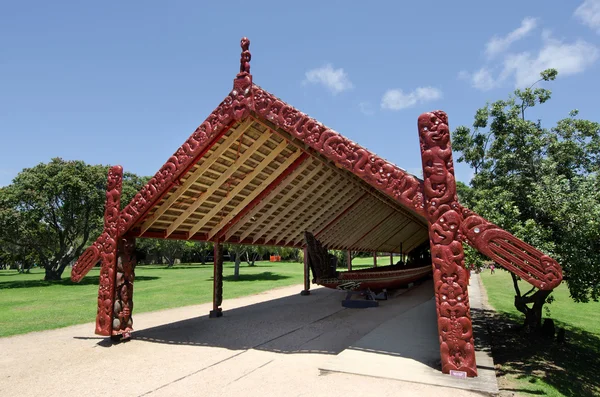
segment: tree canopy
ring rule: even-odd
[[[102,227],[108,167],[100,165],[89,165],[81,161],[67,161],[56,157],[46,164],[42,163],[34,167],[22,170],[15,178],[11,184],[0,189],[0,243],[3,247],[5,262],[21,262],[26,268],[34,264],[45,268],[45,279],[50,280],[60,279],[65,267],[74,261],[101,231]],[[127,172],[124,176],[123,200],[129,200],[146,180]]]
[[[465,162],[476,172],[470,183],[471,189],[461,186],[459,192],[462,201],[474,210],[513,234],[557,259],[562,266],[571,295],[575,301],[584,302],[600,299],[600,123],[578,118],[576,109],[550,128],[544,127],[541,120],[527,120],[527,110],[551,100],[551,91],[545,88],[536,87],[537,83],[555,80],[558,72],[552,68],[541,73],[540,81],[528,88],[517,91],[507,99],[495,101],[477,110],[472,129],[461,125],[452,132],[453,148],[458,155],[457,162]]]

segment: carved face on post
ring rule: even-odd
[[[456,240],[456,235],[459,229],[461,217],[455,210],[448,210],[431,226],[431,239],[435,244],[448,245]]]

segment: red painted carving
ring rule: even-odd
[[[101,243],[102,235],[89,247],[88,247],[78,259],[73,266],[71,274],[71,280],[74,282],[78,282],[99,262],[101,258],[101,254],[103,247]]]
[[[133,284],[135,276],[134,272],[136,263],[135,250],[135,238],[129,237],[120,239],[119,246],[119,253],[117,267],[115,298],[113,310],[112,335],[123,335],[123,337],[128,337],[129,333],[133,330],[132,326],[133,322],[132,318],[133,304]]]
[[[383,191],[404,205],[424,215],[422,194],[419,181],[417,178],[355,143],[287,104],[258,86],[254,85],[253,106],[254,111],[262,117],[270,121],[318,152],[333,160],[337,165],[347,169],[363,179],[377,189]]]
[[[485,255],[539,289],[546,290],[551,290],[558,286],[562,280],[562,271],[560,266],[555,260],[529,245],[518,239],[509,233],[481,217],[469,209],[459,206],[464,219],[461,225],[461,235],[463,240]]]
[[[240,71],[234,80],[234,87],[231,92],[166,163],[121,212],[122,221],[120,225],[119,236],[123,235],[133,227],[168,191],[178,179],[182,175],[193,166],[206,149],[210,148],[217,135],[223,133],[229,129],[236,120],[240,120],[248,116],[251,108],[252,94],[252,77],[250,73],[250,63],[249,41],[246,37],[241,40],[242,51]]]
[[[442,371],[447,374],[452,370],[466,372],[467,376],[476,376],[477,372],[467,287],[468,279],[464,264],[464,254],[459,231],[462,220],[457,198],[449,131],[446,113],[439,111],[420,115],[418,123],[423,168],[425,208],[429,222],[429,232],[439,330]]]
[[[106,204],[104,222],[104,231],[99,239],[102,247],[100,254],[102,262],[99,279],[98,308],[96,323],[96,334],[107,336],[111,336],[112,326],[112,317],[114,297],[115,292],[116,262],[119,216],[123,170],[121,166],[114,166],[109,170],[106,197]]]

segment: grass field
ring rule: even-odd
[[[99,268],[95,268],[79,283],[73,283],[69,280],[70,270],[66,269],[61,282],[43,282],[43,270],[35,269],[29,274],[20,274],[15,270],[0,270],[0,337],[30,332],[57,328],[94,321],[97,308],[98,280]],[[134,287],[135,314],[169,308],[205,303],[212,301],[212,265],[183,265],[167,268],[163,265],[137,266]],[[233,263],[227,261],[224,265],[224,299],[228,299],[257,293],[274,288],[303,283],[303,265],[299,263],[275,262],[256,262],[256,266],[250,267],[242,263],[238,281],[233,280]],[[372,258],[354,258],[353,265],[356,269],[372,266]],[[380,257],[379,264],[389,263],[389,259]]]
[[[564,282],[552,293],[556,300],[547,306],[549,311],[545,316],[553,319],[557,327],[564,328],[566,332],[566,344],[559,344],[554,340],[526,336],[514,330],[522,321],[522,315],[513,307],[514,291],[510,274],[505,271],[497,271],[493,276],[486,272],[482,273],[482,279],[488,295],[489,302],[497,312],[492,322],[492,346],[495,363],[501,365],[499,372],[502,378],[500,382],[501,389],[524,396],[542,395],[547,396],[600,396],[600,302],[576,303],[569,297],[568,288]],[[527,284],[521,282],[521,292],[528,291]]]

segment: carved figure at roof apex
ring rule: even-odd
[[[240,74],[250,74],[250,66],[251,54],[249,50],[250,41],[247,37],[243,37],[240,42],[242,50],[240,62]]]

